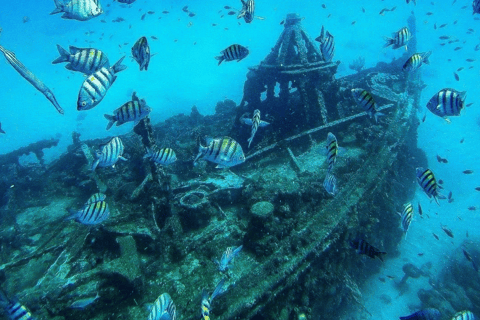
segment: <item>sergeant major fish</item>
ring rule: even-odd
[[[402,317],[400,317],[400,320],[441,320],[441,316],[440,311],[434,308],[429,308],[427,309],[421,310],[414,313],[410,315]]]
[[[427,104],[427,108],[434,114],[440,117],[444,118],[448,116],[459,116],[465,104],[466,95],[466,91],[460,92],[454,89],[446,88],[441,90],[432,97]]]
[[[132,100],[124,104],[113,112],[114,116],[106,114],[104,116],[109,122],[107,125],[106,130],[109,130],[113,125],[116,121],[116,126],[119,126],[127,122],[134,121],[134,126],[136,126],[139,122],[150,114],[151,108],[147,106],[145,100],[137,98],[136,92],[133,92],[132,96]]]
[[[405,63],[403,66],[403,71],[409,72],[413,72],[421,67],[423,63],[428,64],[429,64],[429,60],[428,59],[431,54],[431,51],[423,53],[416,53],[409,58]]]
[[[109,68],[109,62],[106,54],[101,51],[97,49],[91,48],[79,48],[72,46],[68,47],[70,52],[68,52],[63,48],[59,44],[57,46],[60,56],[51,63],[56,64],[64,62],[70,62],[64,67],[67,69],[73,71],[78,71],[88,75],[92,74],[104,67]]]
[[[147,72],[150,59],[150,50],[147,39],[146,37],[141,37],[133,46],[131,50],[132,51],[132,55],[140,67],[140,71],[145,70]]]
[[[203,320],[210,320],[211,305],[215,297],[223,293],[223,289],[222,288],[225,281],[225,279],[222,279],[217,285],[214,290],[213,293],[209,296],[207,291],[204,288],[202,291],[201,312],[201,313]]]
[[[246,23],[250,23],[253,21],[254,17],[255,4],[254,0],[241,0],[242,4],[242,9],[241,9],[239,14],[236,19],[239,19],[243,17]]]
[[[147,320],[176,320],[176,308],[174,303],[172,299],[168,293],[164,293],[158,297],[154,303]]]
[[[376,257],[378,257],[383,263],[383,259],[382,256],[386,254],[386,252],[382,252],[365,241],[365,240],[356,238],[358,239],[350,241],[350,246],[357,251],[358,254],[364,254],[374,259]]]
[[[375,101],[373,97],[370,93],[363,89],[359,88],[355,88],[351,90],[353,96],[357,104],[358,105],[362,107],[369,116],[370,118],[374,117],[374,118],[377,123],[380,116],[384,116],[384,114],[377,111],[376,109],[376,105]]]
[[[419,184],[429,198],[433,197],[438,205],[439,205],[438,199],[436,198],[445,199],[445,196],[439,194],[437,189],[438,187],[435,177],[433,173],[429,168],[425,169],[421,167],[417,167],[419,168],[416,168],[416,174],[417,180]]]
[[[237,62],[239,62],[248,56],[249,52],[248,48],[238,44],[233,44],[228,47],[222,51],[220,56],[215,57],[215,59],[219,60],[218,65],[220,65],[224,60],[226,61],[230,61],[237,60]]]
[[[102,200],[103,201],[99,201],[87,204],[85,207],[80,210],[76,211],[71,209],[68,210],[71,215],[65,219],[68,220],[74,219],[76,221],[86,225],[95,225],[100,223],[104,221],[109,218],[110,211],[106,202]]]
[[[451,319],[452,320],[475,320],[475,316],[474,315],[471,311],[465,310],[463,311],[462,311],[455,313]],[[477,271],[478,273],[478,270]]]
[[[3,291],[4,290],[0,289],[0,303],[6,314],[10,320],[34,320],[33,316],[28,309],[17,301],[13,299],[9,299]]]
[[[168,165],[173,163],[177,160],[175,152],[171,149],[169,148],[159,149],[161,150],[147,148],[147,154],[142,158],[150,158],[155,162],[162,165]]]
[[[392,33],[392,37],[391,38],[385,37],[386,43],[383,47],[389,47],[387,46],[393,45],[393,49],[397,49],[403,47],[404,45],[407,50],[407,45],[410,40],[412,36],[412,35],[407,27],[403,27],[403,28],[396,32]]]
[[[102,193],[95,193],[89,198],[85,204],[85,206],[87,206],[96,202],[104,201],[106,199],[106,195]]]
[[[127,159],[122,156],[124,151],[124,147],[123,143],[120,138],[114,136],[107,144],[102,147],[101,151],[98,151],[96,154],[97,159],[93,162],[91,171],[94,171],[97,167],[103,167],[114,166],[119,159],[126,161]]]
[[[56,9],[50,13],[51,15],[63,12],[62,18],[67,19],[73,19],[81,21],[85,21],[100,15],[103,11],[99,0],[72,0],[67,3],[63,2],[63,0],[55,0]]]
[[[230,262],[239,254],[243,247],[241,244],[238,248],[228,247],[224,253],[223,253],[221,258],[220,261],[215,261],[218,266],[219,271],[224,272],[228,270]]]
[[[208,138],[206,140],[207,146],[205,147],[200,144],[199,148],[199,152],[194,161],[194,165],[199,158],[210,161],[214,163],[218,164],[216,168],[222,168],[231,167],[245,162],[245,157],[242,148],[238,142],[229,137],[225,136],[226,137],[216,139]]]
[[[126,66],[121,64],[125,57],[123,57],[116,63],[112,67],[108,68],[103,67],[99,70],[86,78],[83,83],[79,92],[77,103],[77,110],[88,110],[94,107],[100,103],[105,96],[109,88],[110,88],[117,78],[116,73],[126,69]]]
[[[334,38],[329,32],[329,31],[324,32],[324,27],[322,26],[321,32],[320,36],[315,39],[316,41],[320,42],[320,50],[322,54],[323,58],[325,62],[331,62],[335,53],[335,45]]]
[[[334,134],[330,132],[329,132],[327,136],[327,143],[326,147],[327,151],[328,171],[329,173],[332,172],[333,168],[335,164],[339,149],[337,140]]]
[[[249,139],[247,140],[249,144],[248,143],[248,147],[250,147],[250,145],[259,127],[264,127],[270,124],[270,123],[260,120],[261,115],[260,110],[256,109],[253,114],[253,118],[251,119],[246,118],[242,117],[240,121],[247,125],[251,125],[252,126],[251,135]]]
[[[397,213],[401,218],[401,225],[406,237],[409,226],[413,218],[414,211],[413,207],[411,203],[407,203],[406,205],[405,203],[402,213],[397,212]]]

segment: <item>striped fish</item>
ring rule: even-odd
[[[102,193],[95,193],[89,198],[85,204],[85,206],[87,206],[96,202],[104,201],[106,199],[106,195]]]
[[[392,33],[392,37],[391,38],[385,37],[385,39],[386,43],[385,43],[384,47],[389,47],[387,46],[393,45],[393,49],[397,49],[403,47],[404,45],[407,50],[407,45],[410,40],[411,40],[412,36],[412,35],[407,27],[403,27],[403,28],[396,32]]]
[[[431,54],[431,51],[423,53],[416,53],[409,58],[403,66],[403,71],[409,72],[413,72],[421,67],[423,63],[428,64],[429,64],[429,60],[428,59]]]
[[[383,116],[384,116],[384,114],[377,111],[376,108],[376,104],[373,97],[370,93],[363,89],[359,88],[355,88],[351,90],[353,96],[358,106],[361,106],[369,116],[370,118],[374,117],[376,122],[378,122],[378,117]]]
[[[249,55],[249,50],[245,47],[241,45],[237,44],[232,44],[220,53],[223,55],[215,57],[215,59],[219,60],[218,66],[219,65],[225,60],[226,61],[230,61],[237,60],[237,62],[239,62]]]
[[[242,148],[238,142],[229,137],[225,136],[226,137],[213,139],[214,138],[207,138],[206,141],[207,146],[205,147],[201,145],[199,147],[199,152],[194,161],[194,166],[200,157],[205,160],[218,164],[216,168],[222,168],[231,167],[245,162],[245,157]]]
[[[100,0],[71,0],[66,3],[62,0],[55,0],[56,9],[50,13],[51,15],[63,12],[62,18],[67,19],[73,19],[81,21],[85,21],[98,16],[103,13],[103,10],[99,1]]]
[[[325,188],[326,192],[332,196],[334,196],[336,192],[336,179],[334,175],[330,173],[327,173],[323,183],[323,187]]]
[[[109,62],[106,54],[101,51],[97,49],[91,48],[79,48],[72,46],[69,47],[70,52],[67,51],[59,45],[57,46],[60,56],[51,63],[56,64],[64,62],[70,62],[64,66],[68,70],[81,72],[87,75],[91,75],[99,70],[103,67],[108,68],[109,66]]]
[[[473,14],[480,14],[480,0],[474,0],[472,4],[473,8]]]
[[[465,310],[463,311],[457,312],[452,318],[452,320],[474,320],[475,318],[473,313],[469,311]]]
[[[440,311],[434,308],[430,308],[422,310],[421,310],[414,313],[410,315],[402,317],[400,317],[400,320],[439,320],[441,319],[441,315]]]
[[[102,150],[97,152],[96,155],[97,158],[92,165],[92,172],[98,167],[103,167],[114,166],[119,159],[124,161],[128,160],[122,156],[124,151],[124,146],[120,138],[114,136],[107,144],[102,147]]]
[[[445,199],[445,196],[439,194],[437,189],[438,187],[435,177],[433,173],[429,168],[425,169],[421,167],[417,167],[419,168],[416,168],[416,174],[417,180],[422,189],[423,189],[429,198],[433,197],[438,205],[439,205],[438,199],[437,198],[441,199]]]
[[[147,153],[144,157],[144,159],[146,158],[150,158],[157,163],[163,165],[168,165],[173,163],[177,160],[175,152],[172,149],[168,148],[164,148],[159,150],[157,149],[153,149],[147,148]]]
[[[217,285],[210,297],[207,292],[204,288],[202,291],[201,312],[203,320],[210,320],[211,305],[215,297],[222,293],[223,293],[222,287],[226,279],[222,279]]]
[[[238,256],[242,249],[243,249],[243,245],[240,245],[240,246],[236,248],[232,247],[228,247],[222,255],[220,261],[215,260],[215,261],[218,266],[218,270],[222,272],[223,272],[227,271],[230,266],[230,262],[237,256]]]
[[[98,105],[105,96],[108,90],[115,81],[117,77],[115,74],[127,68],[123,65],[121,63],[125,57],[123,57],[116,63],[112,67],[108,68],[103,67],[99,70],[86,78],[83,83],[79,92],[77,104],[77,110],[88,110]]]
[[[134,45],[131,50],[132,51],[132,55],[139,65],[140,67],[140,71],[145,70],[146,70],[147,72],[150,59],[150,50],[147,39],[146,37],[141,37]]]
[[[243,17],[246,23],[250,23],[252,22],[254,18],[255,4],[254,0],[241,0],[242,4],[242,8],[239,13],[237,17],[237,19],[239,19]]]
[[[245,118],[243,117],[239,120],[244,124],[252,126],[251,135],[249,139],[247,141],[249,142],[248,147],[250,147],[250,145],[259,127],[264,127],[270,124],[270,123],[263,121],[260,119],[261,115],[260,110],[256,109],[253,114],[253,118],[251,119]]]
[[[110,211],[108,205],[105,201],[99,201],[86,204],[81,210],[77,211],[70,209],[68,210],[71,215],[65,220],[69,220],[73,219],[78,222],[87,225],[95,225],[100,223],[104,221],[109,217]]]
[[[176,320],[176,308],[174,304],[172,299],[168,293],[164,293],[159,296],[156,300],[148,317],[148,320]]]
[[[446,88],[441,90],[433,96],[427,104],[427,108],[434,114],[441,117],[454,116],[459,116],[465,104],[466,95],[466,91],[460,92],[454,89]]]
[[[132,100],[124,104],[119,108],[114,111],[114,116],[106,114],[104,116],[109,122],[107,125],[106,130],[109,130],[113,125],[116,121],[116,126],[119,126],[127,122],[134,121],[134,127],[143,119],[148,116],[151,111],[151,108],[147,106],[144,99],[140,99],[136,96],[136,92],[133,91]]]
[[[378,257],[383,263],[383,259],[382,256],[386,254],[386,252],[382,252],[365,241],[365,240],[356,238],[358,239],[356,239],[352,241],[350,241],[350,246],[357,251],[358,254],[364,254],[374,259],[376,257]]]
[[[320,42],[320,50],[322,54],[323,58],[325,62],[331,62],[335,53],[335,45],[334,38],[329,32],[329,31],[324,32],[324,27],[322,26],[321,32],[320,36],[315,39],[316,41]]]
[[[30,71],[18,60],[13,52],[8,50],[1,46],[0,47],[0,51],[2,52],[9,63],[19,74],[31,84],[39,91],[53,104],[56,109],[60,114],[64,114],[64,111],[58,103],[52,91],[39,79]]]
[[[397,212],[397,213],[401,218],[401,225],[406,237],[409,226],[413,218],[414,211],[413,207],[411,203],[407,203],[406,205],[405,203],[402,213]]]
[[[9,299],[4,292],[0,288],[0,302],[5,311],[7,317],[11,320],[35,320],[35,319],[27,308],[19,303],[18,301]]]
[[[331,173],[336,162],[337,154],[338,156],[338,143],[336,138],[334,134],[330,132],[329,132],[327,136],[327,143],[326,147],[327,151],[328,171],[330,173]]]

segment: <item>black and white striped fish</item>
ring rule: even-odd
[[[77,211],[70,209],[68,210],[71,215],[66,219],[69,220],[73,219],[78,222],[87,225],[93,225],[98,224],[104,221],[109,217],[110,211],[108,205],[105,201],[101,200],[101,201],[92,202],[85,205],[82,209]]]
[[[213,139],[214,138],[207,138],[206,141],[207,146],[205,147],[201,145],[199,147],[199,152],[194,161],[194,166],[199,158],[218,164],[216,168],[222,168],[231,167],[245,162],[245,156],[242,149],[241,145],[230,137],[224,136],[226,137]]]
[[[435,177],[433,173],[429,168],[425,169],[419,166],[416,170],[416,174],[417,180],[419,184],[429,198],[433,197],[438,205],[439,205],[438,199],[445,199],[446,197],[438,193],[438,186]]]
[[[89,198],[85,204],[85,206],[86,206],[93,203],[103,201],[106,199],[106,195],[102,193],[95,193]]]
[[[480,14],[480,0],[474,0],[472,4],[473,8],[473,14]]]
[[[429,60],[428,59],[431,54],[431,51],[427,52],[421,53],[416,53],[411,56],[405,63],[403,66],[403,71],[409,72],[413,72],[421,67],[423,63],[428,64],[429,64]]]
[[[358,105],[362,107],[369,116],[370,118],[374,117],[376,122],[378,122],[378,117],[383,116],[384,116],[384,114],[377,111],[376,109],[376,105],[375,101],[373,97],[370,93],[363,89],[359,88],[355,88],[351,90],[353,96],[357,104]]]
[[[169,148],[157,149],[153,149],[147,148],[147,154],[143,157],[146,158],[150,158],[157,163],[163,165],[168,165],[173,163],[177,160],[175,152],[171,149]]]
[[[114,111],[114,116],[106,114],[104,116],[109,122],[107,125],[106,130],[109,130],[113,125],[116,121],[116,126],[119,126],[127,122],[134,121],[134,126],[136,126],[139,122],[150,114],[151,108],[147,106],[144,99],[140,99],[136,96],[136,92],[133,92],[132,96],[132,100],[124,104],[119,108]]]
[[[248,147],[250,147],[250,145],[259,127],[264,127],[269,125],[270,123],[263,121],[260,119],[261,115],[260,110],[256,109],[253,114],[253,118],[251,119],[243,117],[239,119],[244,124],[252,126],[251,135],[249,139],[247,141],[249,142]]]
[[[4,292],[0,288],[0,303],[5,312],[5,313],[10,320],[35,320],[35,319],[27,308],[21,304],[17,300],[9,299]]]
[[[172,299],[168,293],[164,293],[158,297],[154,303],[147,320],[176,320],[176,307]]]
[[[411,203],[407,203],[406,205],[405,203],[402,213],[398,212],[397,213],[401,218],[401,225],[406,237],[409,226],[413,218],[414,212],[414,211],[413,207]]]
[[[444,88],[434,95],[429,101],[427,107],[432,113],[440,117],[455,116],[459,116],[465,104],[466,95],[466,91],[460,92],[454,89],[448,88]]]
[[[324,32],[324,27],[322,26],[321,32],[320,36],[315,39],[316,41],[320,42],[320,50],[322,54],[323,58],[325,62],[331,62],[335,53],[335,45],[334,38],[329,32],[329,31]]]
[[[384,38],[386,42],[384,46],[385,47],[389,47],[387,46],[393,45],[393,49],[397,49],[403,47],[407,48],[408,43],[412,37],[411,33],[407,27],[403,27],[403,28],[396,32],[392,33],[392,37],[390,38],[386,37]]]
[[[374,259],[376,257],[378,257],[383,263],[383,259],[382,256],[386,254],[386,252],[382,252],[365,241],[365,240],[356,238],[358,239],[350,241],[350,246],[357,251],[358,254],[364,254]]]
[[[103,10],[99,1],[100,0],[70,0],[69,2],[62,0],[55,0],[56,9],[50,13],[51,15],[63,12],[62,18],[67,19],[73,19],[81,21],[85,21],[98,16],[103,13]]]
[[[222,288],[225,281],[225,279],[222,279],[217,285],[214,290],[213,293],[209,296],[207,291],[204,288],[202,291],[201,312],[201,313],[203,320],[210,320],[211,305],[215,297],[223,293],[223,289]]]
[[[101,51],[97,49],[91,48],[79,48],[72,46],[69,47],[70,52],[67,51],[59,45],[57,46],[60,56],[51,63],[56,64],[64,62],[70,62],[64,66],[68,70],[81,72],[87,75],[90,75],[101,69],[102,67],[109,68],[109,62],[106,54]]]
[[[330,132],[329,132],[327,136],[327,144],[326,146],[327,152],[328,172],[331,173],[335,164],[339,149],[337,140],[334,134]]]
[[[334,175],[328,172],[325,178],[323,184],[324,189],[325,187],[326,192],[330,194],[331,196],[335,196],[336,190],[336,179]]]
[[[133,46],[131,50],[132,51],[132,55],[133,57],[139,65],[140,67],[140,71],[145,70],[147,71],[151,55],[150,54],[150,50],[147,39],[146,37],[141,37]]]
[[[237,62],[239,62],[249,55],[249,50],[245,47],[241,45],[237,44],[233,44],[228,47],[222,51],[221,52],[222,55],[220,56],[215,57],[215,59],[219,60],[218,66],[219,65],[225,60],[226,61],[230,61],[237,60]]]
[[[242,4],[242,8],[239,13],[237,17],[237,19],[239,19],[243,17],[246,23],[250,23],[252,22],[254,18],[255,4],[254,0],[241,0]]]
[[[458,312],[450,319],[453,320],[475,320],[475,316],[474,315],[471,311],[465,310],[463,311]]]
[[[105,96],[109,88],[110,88],[117,78],[116,73],[126,69],[126,66],[121,64],[121,63],[125,57],[122,57],[116,64],[109,68],[102,67],[101,69],[91,75],[88,76],[84,81],[79,92],[77,104],[77,110],[88,110],[98,105]]]
[[[92,165],[92,171],[99,167],[103,167],[114,166],[119,159],[124,161],[128,160],[122,156],[124,151],[124,147],[123,143],[120,138],[114,136],[107,144],[103,146],[101,150],[96,153],[97,158]]]

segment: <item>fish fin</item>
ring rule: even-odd
[[[197,161],[204,153],[205,149],[208,149],[200,144],[202,143],[200,143],[199,146],[199,152],[194,160],[193,164],[194,162],[194,166],[195,165]]]
[[[57,7],[49,14],[51,15],[63,12],[64,8],[64,4],[56,1],[56,3],[55,3]]]
[[[384,262],[383,257],[383,255],[388,254],[385,252],[379,252],[375,255],[383,262]]]
[[[67,51],[59,45],[57,43],[57,49],[60,55],[60,57],[59,57],[53,61],[52,60],[52,64],[57,64],[63,62],[67,62],[70,55],[68,51]]]
[[[69,63],[65,65],[65,68],[68,70],[72,71],[76,71],[71,64],[72,63]],[[83,76],[85,77],[88,76],[84,74]]]
[[[109,119],[109,123],[107,125],[106,130],[109,130],[113,125],[116,121],[115,116],[110,115],[106,114],[104,114],[104,116],[108,121]]]
[[[248,118],[242,118],[240,119],[243,124],[247,125],[251,126],[253,124],[252,119]]]
[[[224,58],[223,56],[216,56],[215,59],[219,60],[218,65],[219,65],[223,62]]]
[[[324,30],[324,26],[322,26],[321,32],[319,36],[316,39],[315,37],[315,41],[322,43],[324,41],[325,35]]]
[[[124,161],[128,161],[128,159],[122,156],[119,156],[118,159]]]
[[[442,118],[449,124],[451,123],[451,120],[447,117]]]
[[[79,52],[79,51],[84,50],[84,49],[73,46],[69,46],[69,50],[72,55],[74,55]]]
[[[375,112],[374,117],[377,124],[378,122],[378,118],[386,115],[384,114],[379,112]]]
[[[218,164],[215,168],[217,169],[221,169],[228,168],[224,165]]]
[[[149,158],[152,157],[153,153],[152,154],[152,149],[148,147],[146,149],[147,153],[144,155],[143,159]]]
[[[467,93],[466,91],[463,91],[459,93],[461,101],[463,102],[461,103],[465,103],[465,101]]]
[[[72,19],[68,13],[64,13],[61,17],[61,18],[66,19]]]
[[[74,210],[72,209],[68,209],[69,214],[70,214],[69,216],[64,219],[67,220],[73,220],[78,218],[79,212],[82,212],[80,211]]]
[[[1,122],[0,124],[0,133],[5,134],[5,132],[1,127]]]
[[[138,101],[140,104],[140,99],[137,97],[136,92],[133,92],[132,97],[132,101]]]
[[[215,297],[224,292],[223,287],[225,280],[226,279],[222,279],[217,285],[214,290],[211,296],[210,297],[210,303],[212,302]]]
[[[115,73],[117,73],[126,69],[128,67],[126,66],[121,64],[125,57],[124,55],[123,57],[118,60],[111,68],[114,72]],[[113,81],[112,82],[113,84]]]
[[[265,121],[261,120],[259,125],[260,127],[264,127],[270,125],[270,123]]]
[[[429,59],[430,56],[432,52],[430,51],[426,53],[425,53],[423,57],[423,63],[428,64],[430,64]]]
[[[91,169],[91,171],[95,171],[95,170],[98,165],[100,161],[98,158],[97,160],[93,162]]]

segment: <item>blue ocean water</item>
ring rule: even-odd
[[[442,201],[439,207],[418,188],[412,204],[420,202],[424,211],[424,217],[416,216],[399,249],[401,255],[384,263],[380,275],[373,276],[362,290],[365,307],[375,318],[390,319],[410,313],[412,306],[420,305],[416,292],[422,288],[430,288],[426,278],[411,282],[409,291],[399,297],[393,281],[382,282],[377,279],[391,274],[401,278],[403,265],[408,261],[417,265],[432,262],[432,273],[441,270],[458,251],[459,245],[466,240],[478,245],[480,224],[477,211],[467,210],[471,206],[480,207],[479,194],[474,188],[480,186],[478,156],[480,122],[477,100],[479,69],[475,47],[480,41],[477,31],[480,22],[474,19],[471,1],[418,1],[416,6],[400,1],[281,1],[256,1],[256,14],[266,19],[240,25],[235,15],[227,15],[223,5],[240,8],[240,1],[151,1],[139,0],[130,6],[111,1],[102,1],[105,14],[85,22],[61,19],[60,15],[48,15],[54,8],[54,1],[5,1],[0,12],[1,45],[14,52],[20,61],[53,90],[66,115],[59,115],[48,100],[28,83],[0,56],[0,70],[2,111],[0,121],[6,134],[0,136],[0,153],[6,153],[36,141],[61,136],[59,147],[45,150],[47,160],[52,161],[67,150],[73,131],[80,132],[82,140],[125,134],[133,129],[131,123],[105,131],[107,121],[104,116],[131,99],[133,90],[153,108],[150,118],[154,124],[180,113],[189,113],[194,104],[202,114],[214,114],[216,102],[228,98],[240,103],[248,66],[258,65],[270,51],[284,27],[280,23],[288,13],[294,12],[305,18],[301,24],[315,38],[323,25],[335,36],[336,48],[335,60],[341,60],[337,78],[355,72],[347,67],[356,58],[365,57],[365,67],[372,67],[380,61],[388,62],[403,55],[402,49],[383,48],[384,38],[405,25],[413,10],[417,23],[417,47],[419,52],[432,51],[429,64],[419,69],[427,86],[423,91],[418,119],[427,118],[418,128],[418,147],[426,152],[430,169],[444,182],[445,195],[452,191],[455,202]],[[64,69],[64,64],[51,65],[58,56],[56,44],[63,46],[94,47],[106,52],[112,64],[124,55],[127,69],[118,74],[118,78],[100,105],[91,110],[80,112],[76,110],[77,95],[84,76]],[[467,91],[467,103],[474,103],[458,117],[451,117],[451,124],[432,114],[424,107],[432,96],[442,88],[453,88],[459,91]],[[130,48],[140,36],[147,36],[153,55],[148,72],[139,72],[137,63],[131,59]],[[251,54],[239,63],[231,62],[218,66],[214,57],[233,42],[248,46]],[[455,238],[447,237],[439,225],[446,225],[454,232]],[[400,220],[396,214],[402,208],[393,208],[384,215]],[[181,9],[186,5],[197,15],[189,18]],[[386,306],[380,298],[384,294],[391,296],[393,301]],[[439,36],[446,36],[460,41],[450,44]],[[448,163],[438,163],[437,155],[448,159]],[[111,21],[120,16],[126,20],[117,24]],[[393,7],[397,9],[379,14],[382,9]],[[84,120],[77,120],[81,113],[87,114]],[[467,175],[461,172],[473,169],[473,174]],[[458,72],[459,81],[455,80],[453,72]],[[148,10],[154,12],[141,18]],[[440,236],[437,241],[431,233]],[[469,27],[475,31],[468,34]]]

